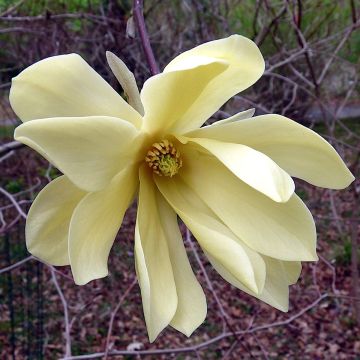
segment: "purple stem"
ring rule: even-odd
[[[143,14],[143,0],[133,0],[133,14],[136,26],[140,35],[142,45],[146,58],[148,64],[152,75],[155,75],[159,73],[159,69],[156,61],[154,55],[149,39],[148,33],[146,29],[145,22]]]

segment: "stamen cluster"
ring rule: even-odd
[[[182,166],[182,160],[179,152],[171,142],[165,139],[160,142],[153,144],[147,153],[145,160],[148,164],[148,166],[152,169],[154,173],[160,176],[166,176],[171,177],[178,173],[179,170]]]

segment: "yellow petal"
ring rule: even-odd
[[[288,277],[283,266],[283,262],[269,257],[263,256],[266,266],[266,273],[267,275],[263,292],[259,298],[263,301],[276,308],[287,313],[289,305],[289,296]]]
[[[196,194],[178,178],[176,179],[167,179],[160,177],[155,177],[156,184],[163,195],[175,210],[196,238],[203,250],[211,255],[218,261],[236,278],[257,293],[261,291],[264,284],[265,274],[265,266],[260,256],[250,249],[237,238],[227,227],[223,225],[204,203],[200,200]]]
[[[280,261],[281,265],[286,276],[288,280],[288,284],[290,285],[295,284],[298,280],[301,274],[302,266],[301,262],[296,261],[294,262],[284,261]]]
[[[231,230],[245,243],[251,248],[259,253],[283,260],[292,261],[307,261],[316,260],[316,234],[314,222],[310,212],[303,203],[295,194],[285,203],[277,203],[254,190],[236,177],[217,160],[208,156],[196,153],[194,149],[188,150],[189,145],[185,145],[181,150],[184,165],[179,174],[185,181]]]
[[[152,134],[156,134],[160,137],[176,129],[178,126],[186,128],[188,123],[199,122],[199,126],[206,121],[208,117],[218,109],[217,93],[209,91],[207,86],[211,81],[228,67],[227,63],[221,60],[212,59],[207,63],[201,64],[196,67],[184,70],[158,74],[148,79],[145,83],[141,93],[141,100],[145,110],[145,114],[143,122],[143,130]]]
[[[139,92],[134,75],[127,67],[125,63],[113,53],[107,50],[106,55],[108,63],[113,73],[119,82],[125,93],[128,99],[129,103],[139,114],[144,115],[144,109],[141,101]]]
[[[137,218],[135,236],[135,253],[137,274],[141,291],[144,313],[150,341],[153,342],[159,334],[172,320],[176,312],[178,303],[178,299],[167,240],[159,216],[156,200],[156,194],[157,190],[150,175],[145,168],[140,167],[140,185]]]
[[[265,154],[271,158],[282,168],[292,176],[297,177],[317,186],[334,189],[341,189],[346,187],[355,179],[333,147],[325,140],[313,131],[283,116],[271,114],[259,116],[238,122],[222,125],[215,128],[207,127],[191,132],[186,136],[215,139],[220,141],[243,144],[251,147]]]
[[[199,145],[211,153],[227,167],[230,171],[247,184],[277,202],[287,202],[294,192],[295,186],[291,177],[284,171],[272,160],[262,153],[242,144],[227,143],[209,139],[201,138],[191,138],[181,137],[182,143],[191,142]]]
[[[207,311],[206,299],[203,291],[192,271],[183,242],[179,228],[176,214],[165,200],[162,195],[158,192],[156,197],[159,215],[164,233],[166,238],[177,291],[178,301],[176,312],[170,323],[174,328],[188,336],[204,321]]]
[[[60,170],[77,186],[87,191],[96,191],[105,187],[111,179],[132,161],[137,148],[138,142],[134,142],[138,132],[132,124],[117,118],[105,117],[89,117],[69,118],[57,118],[41,119],[27,122],[19,126],[15,131],[15,139],[31,147],[42,155]]]
[[[171,61],[164,70],[164,73],[176,72],[191,68],[196,64],[204,62],[204,59],[211,59],[225,61],[229,64],[226,70],[214,76],[213,81],[207,85],[203,92],[196,100],[192,109],[186,114],[187,116],[177,120],[177,123],[172,126],[171,131],[175,133],[182,133],[199,127],[227,101],[233,96],[251,86],[260,78],[263,73],[265,66],[264,60],[256,44],[250,40],[240,35],[232,35],[231,37],[205,43],[181,54]],[[179,91],[174,94],[170,92],[169,96],[174,96],[176,101],[180,101],[184,94]],[[196,78],[194,81],[186,91],[191,91],[191,89],[197,82]]]
[[[251,118],[254,114],[255,113],[255,109],[251,109],[241,112],[238,113],[232,116],[222,120],[219,120],[208,126],[217,126],[235,122],[242,120]]]
[[[236,279],[215,259],[208,255],[208,257],[211,263],[216,270],[223,278],[234,286],[249,294],[282,311],[287,312],[289,303],[289,291],[286,274],[284,272],[280,261],[266,257],[264,259],[266,266],[266,278],[263,290],[260,294],[256,294]]]
[[[87,194],[73,185],[65,176],[61,176],[51,182],[38,194],[31,207],[28,214],[25,231],[27,248],[30,253],[45,262],[54,265],[60,266],[69,264],[68,247],[68,236],[70,220],[77,203]]]
[[[109,253],[121,224],[126,210],[134,196],[138,184],[138,180],[136,170],[132,168],[128,168],[123,171],[114,178],[110,185],[101,191],[90,193],[84,197],[76,208],[71,219],[69,235],[69,253],[71,269],[74,277],[75,283],[79,285],[83,285],[92,280],[104,277],[108,275],[108,269],[107,264]]]
[[[22,121],[53,117],[105,116],[118,117],[131,122],[138,128],[141,124],[141,116],[96,72],[77,54],[70,54],[47,58],[32,65],[20,73],[17,77],[13,78],[10,93],[10,102],[13,109]]]

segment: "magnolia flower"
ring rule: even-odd
[[[141,290],[145,319],[151,342],[168,324],[189,336],[204,320],[207,310],[204,293],[193,273],[187,257],[177,220],[177,214],[194,235],[212,265],[223,278],[238,288],[283,311],[288,310],[288,287],[297,281],[301,270],[301,261],[317,261],[315,224],[309,210],[294,192],[293,176],[318,186],[336,189],[346,188],[354,178],[332,146],[314,132],[281,115],[264,115],[251,118],[254,111],[246,111],[208,126],[201,127],[230,97],[256,83],[264,71],[264,60],[257,46],[247,38],[235,35],[227,38],[206,43],[179,55],[167,65],[163,72],[148,79],[139,94],[133,76],[121,61],[111,53],[107,54],[110,66],[127,92],[129,103],[113,90],[79,55],[73,54],[50,57],[30,66],[13,80],[10,96],[11,106],[24,123],[15,130],[15,139],[36,150],[64,174],[50,183],[40,192],[29,211],[26,227],[26,241],[29,251],[44,262],[56,265],[70,265],[76,284],[81,285],[108,274],[108,256],[126,210],[137,195],[138,203],[135,236],[136,271]]]

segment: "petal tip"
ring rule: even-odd
[[[154,334],[150,335],[150,333],[148,334],[149,342],[152,343],[156,340],[156,339],[158,335],[152,335]]]
[[[157,339],[166,326],[163,326],[157,329],[151,329],[148,325],[147,327],[149,342],[152,343]]]
[[[346,189],[349,186],[354,182],[356,178],[355,177],[351,172],[349,169],[346,175],[346,179],[344,179],[344,181],[343,185],[339,187],[340,191],[342,189]]]
[[[278,203],[287,203],[291,198],[294,193],[295,189],[295,186],[294,188],[290,189],[292,188],[287,189],[284,191],[275,193],[274,195],[270,197],[272,200]]]
[[[313,254],[313,259],[310,261],[319,261],[319,258],[317,254],[315,254],[317,253]]]
[[[309,262],[318,261],[319,259],[318,254],[317,256],[316,250],[312,251],[308,251],[306,255],[300,259],[294,261],[300,261]]]
[[[110,51],[106,51],[106,53],[105,53],[107,61],[109,64],[109,66],[111,62],[112,63],[116,60],[117,56],[113,53]]]
[[[73,273],[73,276],[75,284],[81,286],[85,285],[94,280],[100,279],[105,277],[109,275],[109,272],[107,271],[102,274],[91,275],[84,277],[79,276]]]
[[[288,301],[286,305],[280,305],[276,308],[279,308],[277,309],[285,313],[287,313],[289,310],[289,304]]]
[[[198,329],[205,320],[207,315],[207,308],[205,294],[204,297],[204,305],[205,303],[204,311],[201,311],[202,313],[196,321],[192,322],[188,322],[181,324],[181,325],[170,322],[170,324],[172,327],[186,336],[189,337]]]
[[[332,183],[326,183],[319,185],[320,187],[327,188],[333,190],[343,190],[350,186],[354,181],[356,179],[349,169],[346,166],[344,162],[343,164],[343,169],[341,177],[336,180],[332,181]]]
[[[244,285],[255,294],[258,295],[260,295],[261,291],[261,289],[258,285],[256,281],[255,276],[253,277],[255,278],[249,279],[246,282],[244,279]]]

